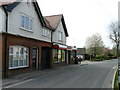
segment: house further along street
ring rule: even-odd
[[[38,76],[33,77],[21,82],[16,83],[11,85],[6,86],[3,88],[112,88],[113,83],[113,79],[115,71],[116,71],[117,65],[118,60],[111,60],[107,61],[95,62],[83,61],[82,64],[78,64],[74,65],[64,66],[61,68],[60,69],[51,71]]]

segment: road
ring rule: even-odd
[[[80,64],[76,65],[73,65],[67,66],[63,68],[46,73],[39,76],[34,77],[24,81],[11,85],[4,87],[7,88],[112,88],[112,84],[113,78],[118,61],[116,60],[112,60],[110,61],[94,62],[87,62],[81,65]]]

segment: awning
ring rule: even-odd
[[[72,46],[67,46],[67,50],[72,51]]]
[[[73,51],[77,51],[77,48],[73,47],[72,49]]]
[[[67,45],[63,45],[55,43],[53,44],[53,48],[58,49],[67,50]]]
[[[77,48],[72,46],[67,46],[67,50],[73,51],[77,51]]]

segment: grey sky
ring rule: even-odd
[[[107,47],[112,47],[111,41],[108,38],[108,32],[109,30],[107,29],[108,25],[111,22],[117,20],[118,14],[118,1],[120,0],[38,0],[38,2],[40,6],[43,16],[46,16],[59,14],[63,14],[65,19],[66,25],[68,30],[69,36],[67,39],[67,45],[71,45],[74,46],[74,45],[78,47],[84,47],[85,43],[87,37],[91,36],[93,34],[98,33],[102,36],[104,43]]]

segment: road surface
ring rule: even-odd
[[[77,64],[79,65],[73,65],[67,66],[63,68],[56,70],[54,70],[50,72],[43,74],[42,75],[27,79],[27,80],[13,84],[14,85],[9,85],[4,88],[112,88],[113,77],[116,69],[117,67],[118,61],[116,60],[111,60],[109,61],[93,62],[87,62],[87,61],[82,64],[83,65]]]

